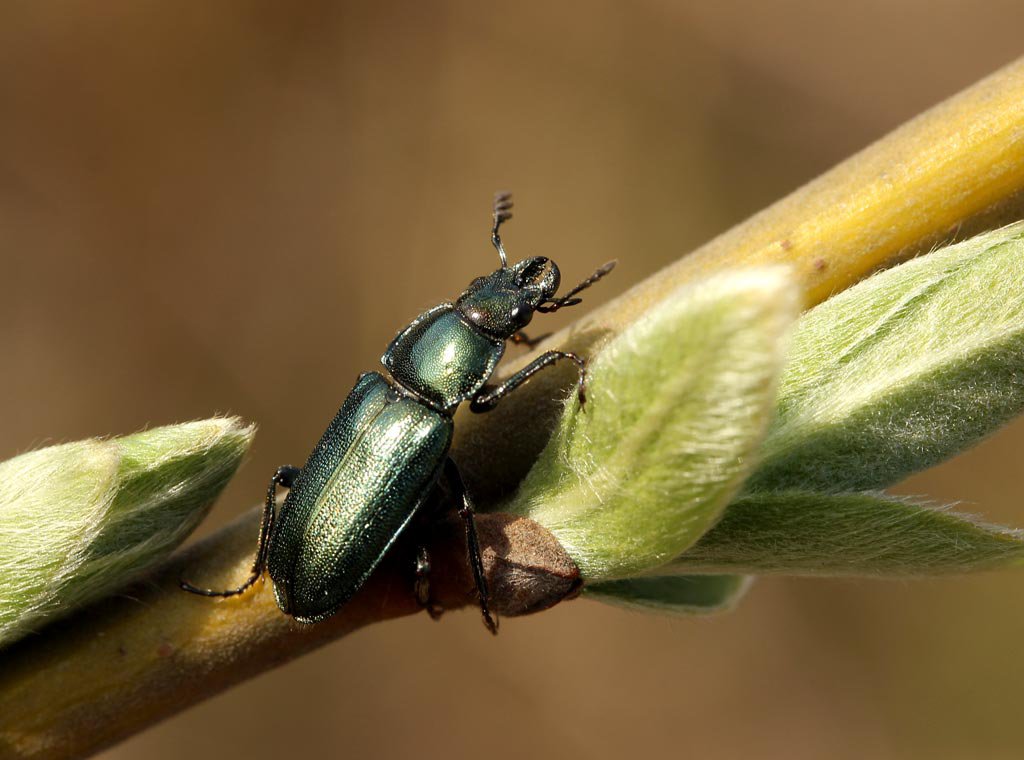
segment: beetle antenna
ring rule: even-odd
[[[554,312],[561,308],[576,305],[583,301],[579,298],[574,298],[575,295],[596,283],[614,269],[618,260],[611,260],[599,268],[595,272],[564,295],[551,300],[545,304],[537,307],[536,311],[543,313]]]
[[[491,239],[493,244],[497,251],[501,261],[502,269],[507,268],[507,258],[501,240],[499,233],[499,229],[502,223],[512,218],[511,210],[513,205],[510,192],[504,191],[495,194],[493,208],[493,223]]]

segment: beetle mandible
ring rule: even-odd
[[[511,218],[511,195],[503,192],[495,196],[491,237],[502,266],[488,275],[474,279],[456,301],[443,303],[421,314],[394,338],[381,359],[389,377],[375,371],[362,374],[302,469],[284,465],[276,471],[267,490],[255,559],[248,579],[238,588],[218,592],[181,581],[183,590],[206,596],[227,597],[243,593],[269,570],[278,607],[301,622],[314,623],[331,616],[358,591],[443,477],[458,503],[465,527],[468,553],[485,625],[494,634],[498,626],[491,613],[472,505],[455,462],[448,454],[454,426],[453,416],[460,403],[469,399],[472,412],[485,412],[538,371],[564,358],[574,362],[579,370],[577,392],[582,405],[585,401],[586,366],[582,358],[571,352],[549,350],[496,386],[486,384],[503,354],[506,342],[534,344],[522,331],[536,312],[547,313],[582,302],[576,295],[609,273],[616,263],[611,261],[564,295],[555,297],[561,281],[556,263],[544,257],[532,257],[509,267],[499,232],[502,223]],[[430,608],[426,584],[418,579],[416,591],[421,604]],[[290,489],[278,514],[274,515],[277,487]],[[430,562],[422,551],[417,560],[417,576],[421,580]]]

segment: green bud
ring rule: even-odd
[[[793,332],[789,360],[780,382],[776,418],[761,453],[761,463],[748,482],[746,491],[785,490],[844,492],[885,488],[913,473],[932,466],[978,442],[1024,410],[1024,223],[1018,223],[939,250],[878,274],[819,305],[801,318]]]
[[[551,530],[578,565],[585,580],[590,582],[637,575],[675,559],[713,524],[748,474],[768,425],[784,353],[784,337],[796,313],[796,294],[785,269],[759,268],[727,273],[684,288],[656,306],[610,341],[590,363],[585,412],[573,398],[557,429],[512,501],[501,509],[527,516]]]
[[[106,440],[94,439],[54,446],[21,455],[0,464],[0,647],[51,619],[112,592],[170,553],[197,525],[238,466],[255,432],[236,418],[213,419],[158,428],[120,438]]]

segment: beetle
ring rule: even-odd
[[[279,609],[303,623],[315,623],[330,617],[359,590],[444,477],[464,521],[468,553],[484,623],[493,634],[498,626],[491,612],[471,500],[449,449],[454,427],[453,416],[460,403],[469,400],[472,412],[485,412],[540,370],[566,358],[578,367],[577,395],[585,403],[586,364],[580,356],[566,351],[549,350],[496,386],[487,384],[508,342],[536,344],[522,332],[536,312],[547,313],[582,302],[576,295],[609,273],[616,262],[609,262],[566,294],[556,297],[561,277],[556,263],[544,257],[532,257],[509,266],[499,232],[502,224],[511,218],[511,194],[495,195],[491,241],[500,258],[501,268],[474,280],[454,302],[445,302],[421,314],[395,337],[380,359],[388,375],[375,371],[362,374],[302,468],[283,466],[274,473],[267,490],[255,557],[249,578],[239,587],[222,591],[200,588],[181,580],[183,590],[210,597],[229,597],[243,593],[269,570]],[[416,598],[432,612],[426,580],[430,559],[422,549],[417,557]],[[277,487],[290,489],[279,512],[275,515]]]

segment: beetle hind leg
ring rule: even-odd
[[[276,493],[277,487],[291,488],[301,469],[287,465],[278,468],[269,484],[262,516],[256,556],[248,578],[242,585],[236,588],[220,591],[197,587],[184,580],[179,581],[180,587],[187,592],[208,597],[229,597],[241,594],[257,582],[263,573],[269,548],[269,541],[275,517]]]

